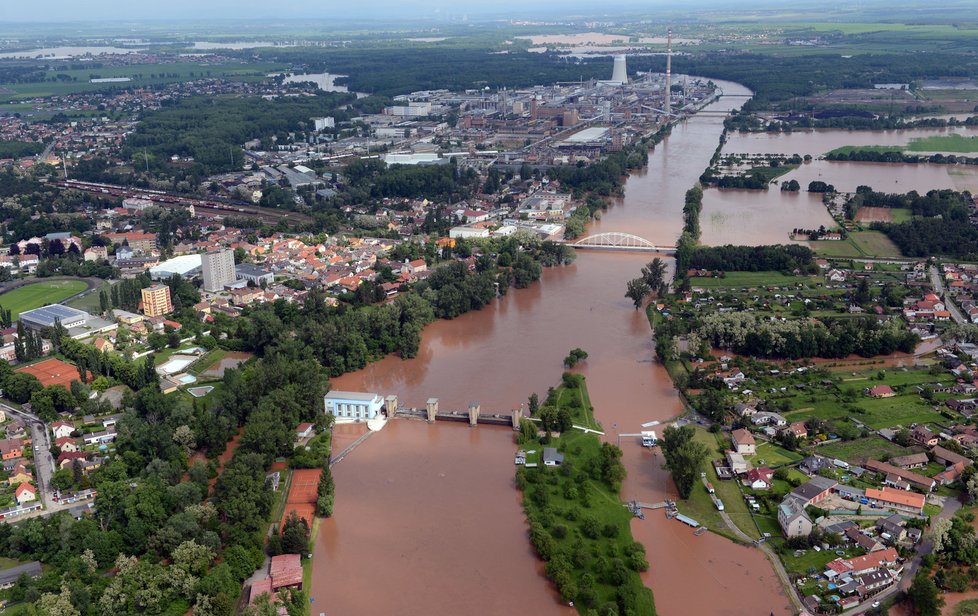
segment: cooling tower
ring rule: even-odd
[[[626,84],[628,81],[626,63],[626,55],[616,55],[614,58],[614,66],[611,81],[620,84]]]

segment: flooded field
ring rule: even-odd
[[[919,128],[899,130],[861,131],[838,129],[799,130],[789,133],[729,133],[723,150],[723,154],[773,154],[780,153],[819,156],[839,147],[850,146],[903,146],[909,143],[912,139],[956,133],[965,136],[978,136],[978,126],[959,126],[943,128]]]
[[[820,226],[832,227],[836,225],[821,200],[821,195],[803,191],[795,193],[783,193],[775,186],[766,191],[712,188],[704,191],[703,208],[700,219],[702,232],[701,243],[705,245],[764,245],[790,242],[789,234],[796,228],[816,229]]]

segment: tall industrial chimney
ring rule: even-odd
[[[615,55],[614,60],[613,73],[611,81],[621,85],[627,84],[628,82],[626,63],[626,55]]]
[[[671,101],[671,56],[672,52],[671,47],[671,29],[668,30],[667,49],[667,59],[665,85],[665,98],[664,109],[667,114],[672,114]]]

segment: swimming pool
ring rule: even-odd
[[[196,382],[198,380],[194,375],[186,374],[176,378],[177,381],[183,384],[188,384]]]

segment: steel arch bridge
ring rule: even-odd
[[[619,232],[605,232],[583,238],[568,244],[577,249],[591,249],[622,250],[669,253],[675,252],[675,246],[658,246],[646,239],[632,234]]]

